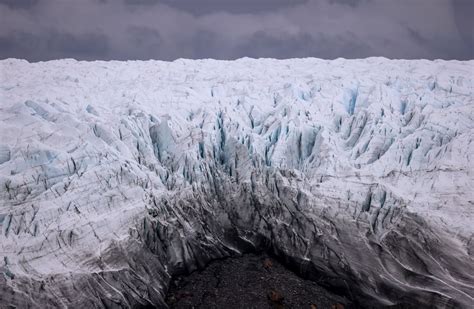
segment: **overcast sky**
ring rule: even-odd
[[[179,58],[204,58],[233,59],[243,57],[270,57],[274,58],[315,57],[333,59],[338,57],[353,58],[380,56],[391,58],[474,59],[474,0],[132,0],[0,0],[0,59],[12,57],[36,61],[63,58],[75,58],[79,60],[102,60],[150,59],[173,60]]]

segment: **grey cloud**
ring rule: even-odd
[[[12,9],[27,9],[32,7],[38,4],[39,0],[0,0],[0,5],[4,5]]]
[[[451,37],[447,36],[442,36],[436,33],[433,37],[429,38],[426,37],[418,31],[408,27],[407,30],[411,38],[422,46],[426,49],[438,55],[439,58],[449,58],[451,57],[457,59],[468,59],[474,56],[472,48],[465,48],[461,49],[457,48],[456,40]]]
[[[48,60],[62,58],[71,58],[91,60],[96,59],[106,59],[108,48],[108,38],[102,34],[89,33],[77,35],[66,33],[56,33],[38,34],[19,31],[11,33],[9,36],[0,36],[0,58],[16,57],[28,59],[33,61]]]
[[[23,32],[15,32],[10,34],[7,36],[0,36],[0,58],[6,58],[11,57],[15,53],[15,57],[22,58],[31,59],[31,58],[42,42],[34,39],[36,38],[31,34]]]
[[[28,0],[22,1],[0,0],[0,58],[10,57],[25,58],[32,61],[71,57],[78,59],[154,59],[171,60],[179,58],[204,58],[233,59],[246,56],[284,58],[294,57],[349,58],[359,58],[373,56],[383,56],[391,58],[415,58],[472,59],[474,46],[472,11],[474,7],[474,0],[427,0],[405,1],[365,0],[197,0],[87,0],[75,1],[53,0]]]
[[[359,39],[352,33],[349,32],[342,35],[332,36],[321,33],[312,34],[306,33],[300,33],[292,36],[284,35],[270,35],[262,31],[257,32],[243,44],[236,49],[240,55],[248,52],[250,57],[295,58],[302,57],[336,58],[340,57],[353,58],[359,58],[370,52],[370,47]]]
[[[337,4],[346,5],[354,8],[370,0],[329,0],[329,3],[333,4]]]
[[[161,47],[162,49],[163,40],[158,30],[149,27],[139,26],[131,26],[126,30],[129,36],[130,44],[131,49],[133,49],[134,58],[144,60],[154,58],[151,56],[159,54],[158,53]],[[126,55],[122,58],[126,59]]]
[[[215,33],[207,30],[201,30],[196,32],[193,36],[193,40],[188,44],[191,51],[192,49],[192,54],[188,55],[182,55],[191,58],[225,58],[226,54],[222,49],[222,46],[228,45],[228,42],[226,42]]]
[[[462,38],[465,45],[470,58],[474,58],[474,17],[473,19],[474,11],[474,1],[470,0],[453,0],[454,21],[456,25],[459,34]]]
[[[128,28],[128,31],[131,37],[132,43],[141,46],[159,44],[160,40],[161,42],[161,37],[159,31],[153,28],[140,26],[132,26]]]
[[[102,34],[92,33],[88,33],[77,35],[72,34],[68,33],[60,33],[54,34],[47,40],[49,46],[50,46],[59,53],[77,55],[83,55],[87,57],[101,57],[105,56],[108,50],[108,40],[106,36]]]
[[[140,6],[141,5],[154,5],[158,4],[159,0],[124,0],[124,3],[127,5],[133,6],[134,5]]]
[[[249,13],[254,14],[262,12],[270,12],[307,3],[310,0],[242,0],[238,1],[232,0],[199,0],[201,1],[192,0],[124,0],[127,5],[132,6],[137,6],[163,4],[168,6],[197,16],[219,12],[227,12],[237,14]]]

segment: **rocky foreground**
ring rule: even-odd
[[[197,271],[188,276],[178,276],[172,280],[167,296],[167,302],[170,308],[216,308],[295,308],[302,308],[313,309],[322,308],[347,309],[352,308],[350,300],[334,294],[321,287],[314,282],[302,279],[287,269],[274,259],[266,255],[245,254],[241,257],[231,258],[214,261],[202,271]]]

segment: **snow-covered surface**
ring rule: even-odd
[[[244,251],[235,239],[257,246],[254,232],[271,241],[281,254],[312,262],[319,271],[341,275],[330,262],[336,255],[345,270],[369,286],[360,289],[387,304],[397,303],[398,298],[381,289],[377,281],[433,292],[442,300],[433,305],[442,307],[450,298],[465,306],[473,301],[474,163],[474,61],[409,61],[372,58],[363,60],[271,59],[242,59],[234,61],[192,60],[129,62],[81,62],[66,60],[35,63],[12,59],[0,60],[0,250],[2,278],[0,290],[6,300],[16,305],[33,304],[44,306],[73,305],[93,296],[131,307],[135,302],[160,304],[170,269],[193,269],[209,259]],[[414,256],[395,250],[385,241],[405,224],[411,235],[405,235],[410,246],[422,246],[434,238],[454,260],[428,252],[426,258],[436,261],[432,265],[423,260],[425,270],[413,269]],[[383,273],[364,264],[363,249],[348,249],[360,241],[369,257],[377,242],[392,257],[379,256]],[[425,275],[435,283],[416,283],[386,259],[393,259],[406,270]],[[74,284],[86,280],[91,290],[74,294]],[[32,290],[43,286],[53,296],[40,298]],[[104,274],[131,270],[127,275],[109,278]],[[127,279],[141,292],[126,292]],[[410,229],[411,217],[423,230]],[[226,238],[228,226],[239,236]],[[458,262],[457,270],[445,269]],[[149,290],[143,293],[137,280]],[[345,228],[348,244],[342,241]],[[56,287],[67,282],[73,287]],[[93,276],[102,276],[105,284]]]

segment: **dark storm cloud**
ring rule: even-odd
[[[419,58],[474,59],[474,41],[473,26],[474,0],[401,0],[397,1],[375,0],[116,0],[0,0],[0,58],[15,57],[34,61],[69,57],[88,60],[97,59],[156,59],[171,60],[179,58],[207,58],[230,59],[242,57],[263,57],[286,58],[294,57],[349,58],[359,58],[371,56],[383,56],[391,58]]]

